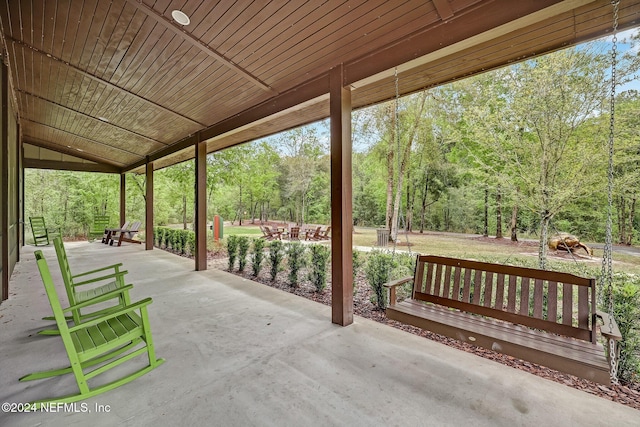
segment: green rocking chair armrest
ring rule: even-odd
[[[85,272],[73,275],[72,274],[72,278],[75,278],[84,276],[92,274],[111,269],[116,269],[116,272],[119,272],[118,268],[122,266],[124,264],[120,263],[118,263],[112,265]]]
[[[123,270],[125,271],[122,271],[107,275],[98,277],[80,282],[75,283],[74,281],[73,285],[75,287],[93,283],[109,279],[120,278],[125,275],[128,274],[128,270]]]
[[[89,320],[85,322],[80,323],[74,326],[69,328],[69,332],[74,332],[88,327],[93,326],[105,321],[122,315],[128,313],[141,309],[152,303],[152,298],[149,297],[129,305],[121,309],[100,317]]]
[[[63,307],[63,312],[67,312],[79,309],[86,307],[105,301],[109,300],[122,293],[129,291],[134,288],[132,284],[127,285],[114,290],[84,301],[80,303],[64,308]]]

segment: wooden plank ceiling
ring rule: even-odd
[[[354,107],[362,107],[394,97],[394,68],[398,70],[403,95],[606,34],[611,28],[612,7],[609,0],[307,0],[56,0],[0,0],[0,19],[4,48],[24,142],[84,159],[122,171],[139,171],[148,158],[158,168],[193,157],[193,143],[205,141],[210,152],[328,117],[328,76],[331,68],[343,65],[346,77],[343,83],[352,87]],[[640,1],[621,0],[619,25],[621,29],[639,25]],[[172,19],[172,10],[181,10],[190,17],[190,25],[181,26]]]

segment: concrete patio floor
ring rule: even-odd
[[[81,271],[121,261],[129,272],[127,282],[133,283],[132,300],[152,296],[154,301],[149,310],[157,354],[167,362],[148,374],[124,386],[85,401],[88,412],[30,413],[0,413],[0,426],[254,426],[388,426],[448,425],[459,426],[640,426],[639,411],[357,316],[353,325],[344,328],[332,324],[330,307],[216,270],[195,273],[193,261],[158,250],[146,251],[139,245],[110,247],[97,243],[75,242],[66,244],[72,270]],[[36,331],[52,323],[40,319],[51,312],[33,257],[34,247],[26,246],[10,284],[10,299],[0,304],[0,402],[18,403],[77,392],[72,375],[19,384],[18,378],[35,370],[66,366],[68,361],[60,338],[35,335]],[[45,247],[44,252],[61,295],[65,295],[53,247]],[[117,369],[129,369],[140,360]]]

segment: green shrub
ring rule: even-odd
[[[187,243],[189,239],[189,234],[195,232],[188,230],[180,230],[179,236],[180,242],[180,253],[184,256],[187,252]]]
[[[278,240],[271,241],[270,248],[269,258],[271,267],[270,270],[271,280],[274,282],[281,267],[282,262],[284,258],[284,246],[282,241]]]
[[[254,276],[258,276],[262,267],[262,263],[264,259],[264,254],[265,240],[261,238],[256,238],[258,239],[253,239],[253,250],[251,258],[252,262],[252,268]]]
[[[298,274],[300,269],[305,265],[305,261],[304,256],[305,248],[303,244],[298,241],[288,243],[287,248],[287,258],[289,270],[289,276],[288,274],[289,282],[290,286],[294,287],[298,287]]]
[[[614,317],[618,325],[623,338],[618,344],[620,351],[620,356],[618,362],[618,376],[620,380],[627,382],[634,382],[640,380],[640,277],[631,274],[621,273],[614,274],[613,301]],[[608,311],[608,295],[603,295],[603,300],[605,307],[601,307],[604,311]],[[607,292],[604,288],[602,291]]]
[[[318,293],[325,289],[327,281],[328,265],[331,253],[330,249],[323,245],[315,244],[309,247],[311,255],[311,269],[309,272],[309,279],[314,285]]]
[[[169,229],[165,228],[163,228],[161,234],[161,239],[160,244],[161,248],[168,248],[169,244]]]
[[[238,249],[238,236],[234,235],[227,236],[227,245],[228,263],[228,267],[229,271],[232,271],[234,266],[237,255]]]
[[[364,264],[365,260],[364,256],[357,250],[353,249],[352,252],[353,277],[353,295],[357,294],[357,285],[356,278],[358,273]]]
[[[392,274],[392,270],[397,266],[397,262],[393,258],[393,256],[389,253],[377,251],[373,251],[368,258],[365,268],[365,273],[367,281],[374,292],[374,303],[377,304],[378,308],[384,310],[387,304],[387,296],[383,284],[389,282]]]
[[[238,261],[239,265],[238,270],[242,272],[246,266],[247,260],[247,255],[249,251],[250,245],[250,241],[249,237],[245,236],[238,236]]]
[[[187,244],[189,252],[189,254],[195,256],[197,251],[196,248],[196,243],[195,232],[189,230],[187,240]]]
[[[175,250],[176,246],[175,235],[175,231],[174,229],[170,229],[168,228],[166,232],[167,232],[167,248],[169,248],[173,250]]]

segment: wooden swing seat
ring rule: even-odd
[[[622,339],[615,321],[606,314],[594,310],[596,303],[596,281],[570,274],[450,258],[418,255],[414,276],[385,284],[390,289],[390,301],[386,311],[388,318],[456,339],[603,384],[611,384],[609,360],[596,336],[598,328],[605,339],[617,341]],[[398,303],[396,287],[412,280],[413,284],[411,297]],[[597,318],[603,319],[603,325],[598,325]]]

